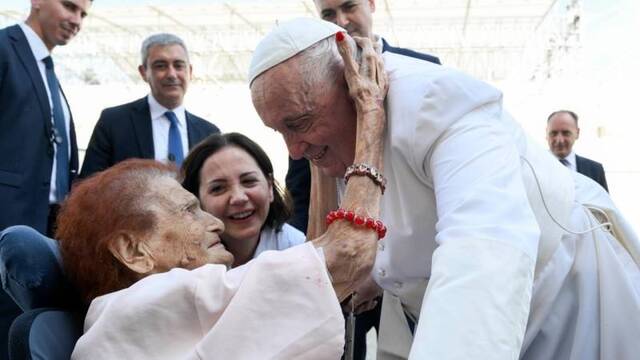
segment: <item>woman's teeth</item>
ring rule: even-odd
[[[250,211],[246,211],[234,214],[228,217],[234,220],[241,220],[249,217],[249,216],[253,214],[253,210],[248,210]]]

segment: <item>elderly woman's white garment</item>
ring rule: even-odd
[[[77,343],[71,359],[154,359],[340,359],[344,343],[344,320],[327,272],[323,257],[311,244],[307,243],[282,251],[267,251],[246,265],[227,271],[223,265],[207,265],[191,271],[177,269],[145,278],[126,289],[97,298],[92,302],[85,321],[85,333]]]
[[[373,272],[374,278],[385,290],[378,358],[442,359],[640,359],[640,288],[638,284],[639,241],[600,186],[580,175],[574,175],[542,148],[526,137],[521,129],[502,108],[502,94],[491,86],[450,69],[396,54],[384,53],[383,57],[390,82],[387,104],[388,127],[385,143],[384,172],[388,180],[387,190],[382,200],[382,219],[388,226],[388,235],[380,244]],[[599,208],[606,213],[599,221],[612,221],[614,237],[602,228],[586,231],[600,224],[587,205]],[[417,321],[414,337],[408,330],[405,314]],[[577,236],[569,231],[586,233]]]

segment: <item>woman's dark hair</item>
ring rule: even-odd
[[[216,134],[210,135],[195,146],[190,152],[182,164],[181,170],[182,186],[187,190],[199,198],[200,178],[200,173],[205,161],[212,155],[224,148],[230,146],[235,146],[247,152],[256,162],[267,180],[272,182],[273,195],[274,199],[270,205],[268,214],[263,227],[268,226],[273,228],[279,231],[292,214],[292,208],[291,201],[287,193],[278,185],[273,176],[273,167],[269,158],[262,148],[256,143],[244,135],[235,133]]]

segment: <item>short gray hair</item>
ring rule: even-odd
[[[188,50],[183,40],[179,37],[173,34],[167,33],[160,33],[149,36],[145,39],[142,44],[141,51],[141,58],[142,64],[146,69],[146,62],[148,58],[150,49],[155,46],[159,46],[180,45],[184,50],[186,54],[188,61],[189,59]]]
[[[340,76],[344,76],[342,71],[343,67],[342,65],[343,61],[339,52],[335,38],[332,36],[324,39],[307,48],[297,55],[300,66],[302,77],[304,81],[315,86],[327,85],[334,82]],[[356,63],[360,63],[361,51],[354,42],[349,42],[352,48],[352,52],[356,54]]]
[[[321,84],[328,81],[333,81],[338,74],[340,68],[341,58],[334,37],[329,37],[320,41],[298,54],[298,59],[304,81],[313,84]]]

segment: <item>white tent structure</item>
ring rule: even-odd
[[[103,84],[138,84],[140,80],[135,67],[139,64],[139,47],[142,40],[150,34],[160,32],[173,32],[184,38],[190,48],[193,62],[197,69],[196,82],[220,86],[245,80],[248,62],[255,44],[279,21],[301,16],[316,16],[316,11],[312,0],[238,1],[187,1],[169,5],[154,5],[154,1],[132,1],[126,6],[108,6],[96,1],[80,35],[68,47],[56,49],[56,56],[66,81],[90,85]],[[579,32],[579,0],[560,1],[556,0],[378,0],[374,19],[376,32],[385,36],[389,42],[396,45],[436,54],[446,63],[488,80],[504,80],[520,63],[525,50],[534,41],[541,41],[537,50],[544,50],[544,46],[576,46],[578,38],[568,39]],[[22,10],[0,10],[0,24],[7,24],[24,19],[28,9],[26,4]],[[549,33],[558,31],[567,38],[551,38]],[[538,63],[545,55],[544,51],[535,51]]]
[[[581,137],[576,146],[576,152],[604,163],[613,197],[635,226],[640,229],[640,196],[634,185],[640,182],[640,163],[634,155],[639,152],[636,137],[639,126],[628,120],[633,115],[631,86],[640,82],[638,66],[640,53],[625,41],[637,31],[640,3],[632,0],[377,0],[373,29],[392,44],[440,56],[443,64],[461,69],[504,89],[506,105],[536,139],[543,142],[547,114],[561,108],[572,109],[580,115]],[[159,32],[170,32],[181,36],[188,46],[194,70],[194,79],[187,94],[186,105],[189,110],[214,122],[224,131],[240,131],[257,140],[269,153],[276,169],[276,178],[283,179],[286,171],[286,149],[278,134],[263,127],[251,105],[249,92],[245,79],[252,51],[257,43],[277,22],[300,16],[317,16],[313,0],[232,0],[224,1],[184,0],[168,5],[163,1],[120,1],[96,0],[84,25],[84,29],[70,45],[56,48],[54,52],[59,76],[72,105],[81,150],[85,148],[101,109],[143,97],[149,89],[137,73],[140,44],[146,36]],[[3,0],[0,10],[0,28],[27,18],[29,2],[20,0]]]

